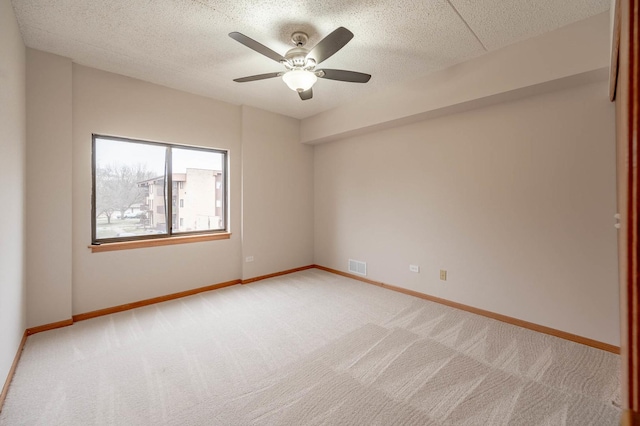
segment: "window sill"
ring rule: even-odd
[[[164,238],[131,241],[121,242],[105,243],[98,245],[92,245],[88,246],[92,253],[112,251],[133,249],[151,247],[200,242],[217,240],[230,239],[232,233],[226,232],[222,233],[204,234],[181,236],[176,236]]]

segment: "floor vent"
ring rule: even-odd
[[[349,272],[356,274],[365,276],[367,275],[366,268],[366,262],[357,261],[355,260],[349,259],[349,269],[348,267]]]

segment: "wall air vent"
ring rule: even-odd
[[[367,275],[366,268],[366,262],[365,262],[349,259],[348,270],[352,273],[365,276]]]

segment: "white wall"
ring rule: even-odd
[[[244,106],[242,112],[243,202],[242,206],[243,228],[243,259],[251,255],[255,261],[243,263],[243,279],[313,264],[313,148],[299,143],[299,120],[258,109]]]
[[[613,216],[616,210],[615,175],[614,107],[607,99],[608,82],[603,81],[329,143],[315,146],[315,263],[345,271],[348,257],[368,262],[368,278],[617,345],[619,333],[616,239]],[[439,281],[439,269],[448,270],[447,282]],[[409,272],[409,263],[421,266],[420,274]]]
[[[241,202],[241,114],[240,107],[133,79],[74,64],[73,69],[73,228],[73,313],[77,314],[126,303],[237,279],[241,276],[240,206]],[[87,248],[91,241],[91,133],[225,149],[229,150],[230,166],[230,223],[231,239],[121,251],[93,253]]]
[[[69,59],[32,49],[27,49],[27,212],[26,220],[27,226],[27,328],[69,319],[71,314],[72,270],[72,192],[71,188],[72,170],[72,63]]]
[[[0,387],[4,383],[15,356],[25,329],[26,317],[25,242],[25,197],[26,187],[25,168],[26,125],[25,64],[25,50],[11,4],[9,0],[0,0],[0,180],[3,184],[2,194],[5,205],[2,210],[0,227]]]

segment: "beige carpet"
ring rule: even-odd
[[[619,416],[619,356],[313,269],[244,286],[236,286],[92,320],[29,337],[0,417],[0,425],[491,425],[617,425]]]

